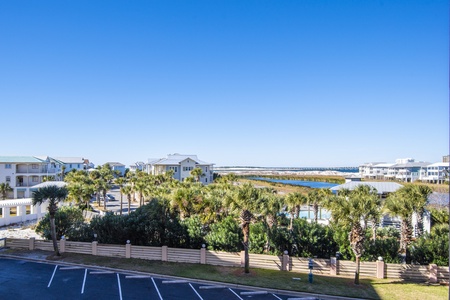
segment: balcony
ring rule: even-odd
[[[16,168],[16,174],[40,174],[44,175],[45,174],[54,175],[58,173],[59,173],[59,169],[53,167],[49,168],[45,165],[17,165]]]

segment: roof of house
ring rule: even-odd
[[[407,162],[409,163],[399,164],[395,164],[390,167],[393,168],[397,168],[395,169],[404,168],[423,167],[426,167],[432,163],[426,162]]]
[[[70,163],[77,164],[84,163],[85,161],[85,159],[81,157],[56,157],[53,159],[55,159],[63,163]]]
[[[377,168],[381,168],[390,167],[396,164],[392,163],[380,163],[375,165],[372,167]]]
[[[64,187],[67,186],[67,183],[63,181],[47,181],[33,186],[32,188],[34,189],[41,188],[45,187],[50,186]]]
[[[157,160],[150,162],[149,160],[149,164],[154,165],[178,165],[183,161],[187,159],[190,159],[200,165],[210,165],[212,164],[199,160],[196,155],[191,155],[171,154],[173,155],[168,155],[168,157]]]
[[[41,163],[44,161],[36,157],[30,156],[0,156],[0,163]]]
[[[450,166],[450,162],[436,162],[438,163],[434,163],[427,166],[428,167],[434,167],[439,166],[448,167]]]
[[[352,190],[356,188],[360,185],[368,185],[376,189],[378,194],[389,193],[394,192],[403,187],[403,185],[393,182],[366,182],[356,181],[352,181],[344,184],[340,185],[330,188],[330,190],[335,191],[342,190],[340,189],[345,189]]]
[[[118,162],[108,162],[104,164],[108,164],[112,167],[113,166],[125,166],[125,165]]]

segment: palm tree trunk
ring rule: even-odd
[[[359,285],[359,281],[360,265],[360,257],[358,256],[356,256],[356,265],[355,276],[354,283],[358,285]]]
[[[249,252],[248,248],[249,236],[249,222],[248,224],[247,222],[243,224],[243,231],[244,239],[243,243],[244,247],[244,267],[245,273],[249,273],[250,272],[249,267]]]
[[[319,208],[317,204],[315,204],[313,205],[314,213],[314,219],[315,223],[318,223],[318,214]]]
[[[53,246],[55,253],[56,256],[60,256],[59,250],[58,247],[56,235],[55,218],[54,216],[50,216],[50,220],[51,234],[53,245]]]
[[[130,213],[131,200],[131,196],[129,195],[127,196],[128,202],[128,216]]]
[[[293,220],[294,216],[292,212],[291,211],[290,224],[289,229],[292,230],[293,228]]]
[[[123,198],[123,194],[121,193],[120,208],[120,215],[122,215],[123,203],[122,204]]]

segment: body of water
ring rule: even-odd
[[[312,188],[331,188],[339,185],[340,184],[324,182],[312,181],[291,180],[278,179],[274,179],[258,177],[249,177],[249,179],[256,180],[286,184],[296,185],[309,187]]]

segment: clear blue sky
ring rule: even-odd
[[[0,119],[2,125],[0,155],[83,156],[98,165],[112,160],[127,164],[165,156],[170,153],[197,154],[200,159],[219,165],[290,166],[353,166],[372,161],[392,162],[397,158],[411,157],[422,161],[439,162],[449,151],[449,2],[442,0],[323,1],[319,0],[271,1],[228,0],[182,1],[15,1],[0,1]]]

